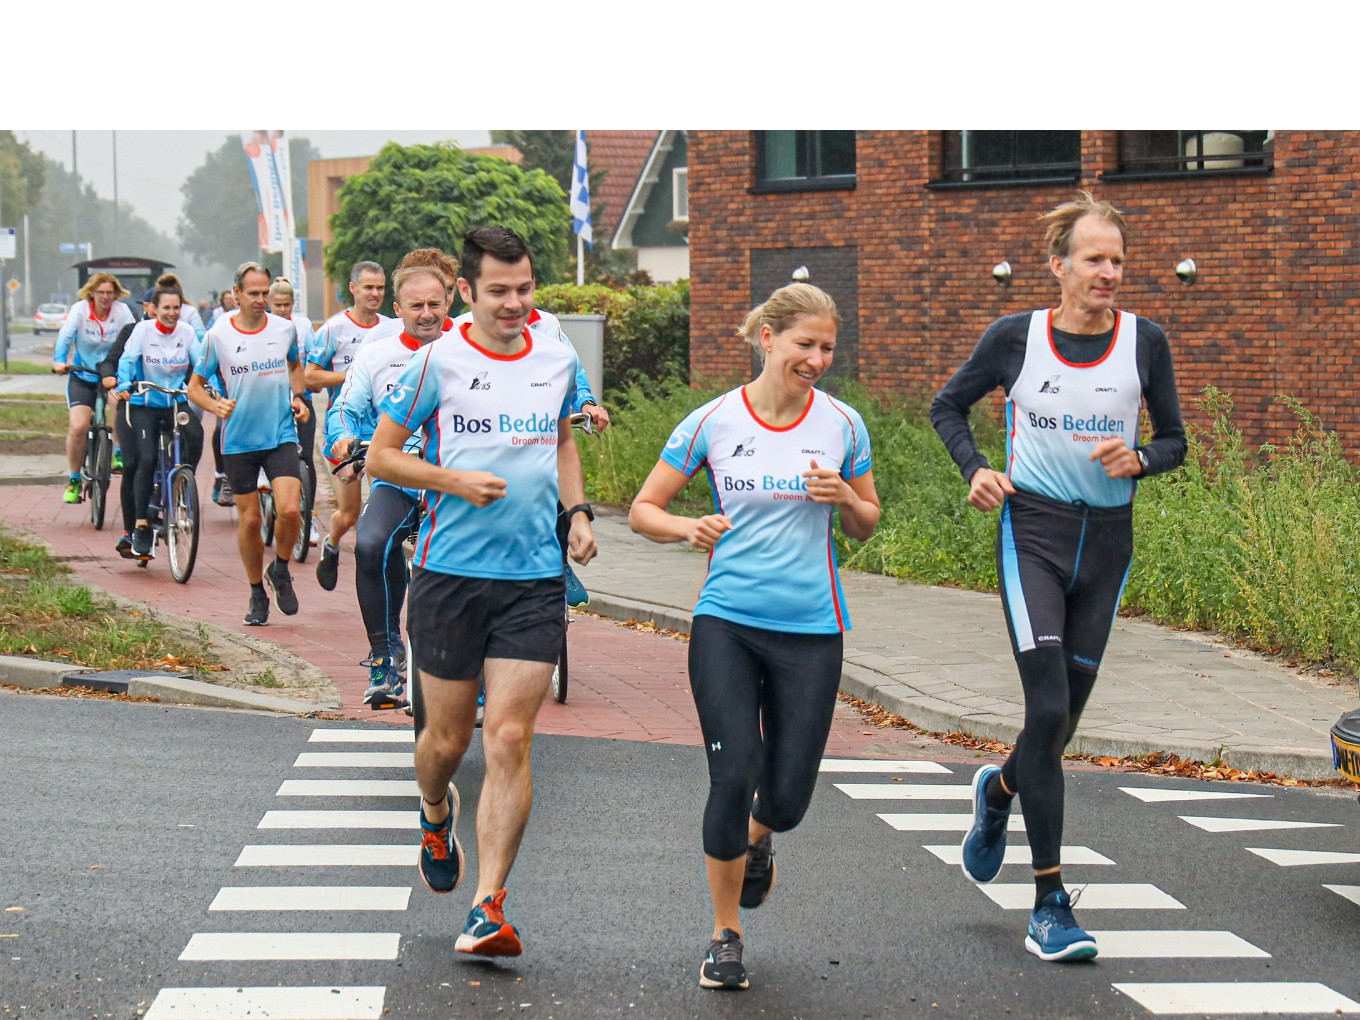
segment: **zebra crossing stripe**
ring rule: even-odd
[[[419,844],[327,845],[305,845],[245,845],[235,863],[235,867],[313,867],[336,866],[414,866],[418,862]]]
[[[921,774],[952,774],[950,769],[936,762],[919,760],[876,760],[825,758],[820,762],[819,771],[823,773],[881,773],[885,774],[898,773]]]
[[[918,832],[929,831],[951,831],[966,832],[972,825],[974,816],[970,813],[879,813],[877,816],[898,831]],[[1010,816],[1008,823],[1008,832],[1025,832],[1023,819],[1017,811]]]
[[[1065,845],[1060,848],[1062,865],[1114,865],[1115,862],[1086,846]],[[957,866],[962,864],[962,847],[958,843],[948,845],[926,845],[922,848],[948,864]],[[1029,865],[1033,863],[1030,846],[1019,844],[1011,844],[1006,847],[1002,865]]]
[[[414,744],[414,730],[383,730],[340,728],[315,729],[310,735],[309,742],[326,743],[387,743]]]
[[[1185,909],[1184,905],[1155,886],[1147,883],[1090,883],[1083,886],[1073,905],[1077,910],[1084,911],[1094,909]],[[1018,883],[996,883],[977,887],[999,906],[1009,910],[1033,910],[1035,895],[1033,882]]]
[[[1351,885],[1325,884],[1323,887],[1345,898],[1360,906],[1360,886]]]
[[[1218,833],[1330,827],[1344,827],[1343,823],[1333,823],[1264,819],[1230,818],[1211,816],[1178,816],[1184,821],[1205,831]]]
[[[1094,931],[1088,933],[1097,941],[1100,959],[1192,959],[1270,958],[1270,954],[1229,931],[1187,930],[1146,930]]]
[[[400,911],[409,908],[410,886],[253,886],[249,887],[223,887],[209,906],[209,911],[236,911],[391,910]]]
[[[258,1020],[264,1016],[272,1020],[379,1020],[383,1014],[385,986],[341,986],[327,985],[311,987],[194,987],[161,989],[142,1020]]]
[[[1199,1015],[1360,1013],[1360,1004],[1320,983],[1313,982],[1171,982],[1167,983],[1114,983],[1112,987],[1133,999],[1153,1014],[1195,1014]]]
[[[258,829],[408,829],[415,830],[419,825],[419,815],[415,807],[407,810],[268,810],[257,825]]]
[[[1274,795],[1242,792],[1223,792],[1157,788],[1119,787],[1121,791],[1146,803],[1160,803],[1236,799],[1272,799]]]
[[[1360,853],[1346,852],[1295,850],[1245,847],[1247,851],[1283,867],[1312,865],[1345,864],[1360,862]]]
[[[284,780],[275,796],[374,797],[420,797],[420,789],[415,780]]]
[[[836,788],[854,800],[970,800],[972,795],[971,786],[958,784],[874,784],[834,783]]]
[[[349,752],[301,752],[294,763],[294,767],[374,768],[414,768],[414,751],[390,752],[373,752],[351,751]]]
[[[397,958],[401,934],[392,932],[221,932],[217,933],[195,933],[179,958],[183,961],[369,960],[392,960]]]

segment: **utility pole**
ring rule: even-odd
[[[8,316],[10,296],[7,288],[0,292],[0,360],[3,364],[3,370],[9,372],[9,333]],[[0,174],[0,226],[4,225],[3,204],[3,174]],[[4,284],[4,270],[5,262],[4,258],[0,256],[0,284]]]
[[[119,215],[118,192],[117,147],[116,129],[112,133],[113,196],[114,203],[113,218],[113,250],[116,252],[121,250],[119,243]]]

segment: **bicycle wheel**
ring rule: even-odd
[[[259,496],[261,515],[260,533],[264,545],[269,546],[273,544],[275,528],[275,514],[274,503],[271,492],[261,491]]]
[[[312,511],[311,500],[309,496],[310,480],[310,470],[305,462],[300,462],[301,497],[300,495],[301,527],[293,549],[293,560],[301,565],[307,558],[310,547],[311,515]]]
[[[569,673],[568,672],[568,652],[567,629],[570,623],[570,613],[568,612],[558,661],[554,668],[551,683],[551,690],[553,698],[559,703],[565,703],[567,698]]]
[[[94,441],[93,468],[91,483],[91,520],[96,530],[101,530],[104,524],[108,489],[111,477],[112,439],[108,428],[99,427],[94,431]]]
[[[169,497],[164,519],[164,531],[171,573],[176,582],[185,583],[190,579],[195,563],[199,532],[199,500],[195,476],[188,466],[180,466],[171,475]]]

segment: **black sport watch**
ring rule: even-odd
[[[573,515],[579,512],[584,512],[590,522],[595,520],[592,507],[588,503],[583,503],[572,507],[564,511],[564,515],[568,522]]]

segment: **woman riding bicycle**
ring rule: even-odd
[[[187,422],[181,426],[187,463],[196,468],[203,448],[203,428],[184,397],[173,397],[152,389],[144,393],[131,393],[135,383],[144,380],[169,389],[183,389],[203,348],[192,327],[179,319],[183,301],[176,287],[158,287],[153,296],[154,317],[141,321],[133,328],[118,364],[115,399],[126,399],[132,444],[125,450],[124,475],[121,496],[125,518],[135,520],[134,531],[118,542],[116,550],[126,558],[146,558],[152,555],[153,537],[148,521],[148,510],[157,466],[159,433],[172,427],[173,415],[180,410],[188,411]]]

